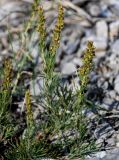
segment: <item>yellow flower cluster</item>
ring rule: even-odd
[[[39,0],[34,0],[34,2],[32,6],[33,10],[33,11],[37,10],[37,8],[39,4]]]
[[[13,74],[13,70],[11,62],[11,60],[7,58],[7,59],[4,60],[4,71],[3,69],[4,74],[3,85],[3,90],[5,90],[9,91],[10,87],[11,87],[11,83]]]
[[[31,104],[31,99],[30,92],[28,89],[25,94],[26,105],[27,113],[27,124],[31,126],[33,125],[33,116]]]
[[[45,43],[46,33],[45,20],[44,11],[42,6],[38,6],[37,8],[38,20],[37,30],[39,34],[40,38],[40,43],[42,47],[45,47]]]
[[[51,43],[50,48],[50,52],[54,54],[55,54],[57,50],[59,47],[60,40],[61,36],[61,30],[63,29],[64,25],[64,10],[62,5],[60,4],[59,3],[58,10],[58,15],[57,22],[54,29]]]
[[[92,41],[88,41],[87,47],[85,53],[84,51],[83,66],[79,69],[79,73],[82,87],[83,86],[86,86],[88,82],[88,75],[90,72],[92,68],[92,64],[93,58],[95,55],[95,48]]]

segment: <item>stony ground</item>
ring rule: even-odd
[[[119,0],[64,0],[63,3],[65,10],[65,25],[61,42],[61,46],[58,52],[56,63],[56,70],[61,72],[66,80],[70,80],[69,85],[70,87],[72,85],[71,76],[76,70],[76,68],[81,66],[82,64],[81,58],[85,47],[88,40],[93,40],[96,48],[96,56],[94,60],[95,65],[95,69],[90,75],[90,85],[88,86],[88,90],[87,97],[93,101],[97,105],[101,106],[104,110],[97,111],[100,116],[97,116],[94,111],[90,110],[86,111],[87,116],[91,121],[89,125],[91,131],[93,136],[97,139],[96,144],[102,148],[103,150],[93,155],[89,155],[86,160],[111,160],[114,158],[117,160],[119,159],[119,92]],[[12,48],[10,44],[12,42],[12,45],[15,52],[19,51],[20,45],[19,38],[17,34],[22,32],[24,23],[29,17],[31,8],[32,0],[1,0],[0,3],[0,62],[6,56],[12,56],[13,52]],[[56,4],[52,1],[48,1],[46,0],[43,4],[47,21],[48,31],[49,37],[54,25],[57,14],[56,13]],[[37,45],[35,45],[38,41],[38,37],[34,32],[33,36],[35,36],[35,41],[33,41],[31,36],[31,41],[29,44],[29,48],[32,48],[31,53],[35,60],[40,66],[40,57],[38,60],[38,50]],[[37,78],[35,83],[36,95],[40,92],[39,84],[42,85],[42,80]],[[41,108],[40,107],[33,113],[37,116]],[[12,41],[9,41],[9,30],[12,34]],[[34,94],[32,90],[32,83],[31,86],[31,93]],[[76,78],[77,85],[80,85]],[[47,43],[50,41],[47,39]]]

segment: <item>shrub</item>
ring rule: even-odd
[[[49,49],[46,48],[46,36],[45,19],[44,12],[42,7],[37,0],[33,3],[33,10],[31,18],[26,27],[24,33],[23,37],[27,36],[28,31],[32,27],[35,15],[37,15],[37,22],[35,28],[39,35],[39,49],[40,55],[43,61],[42,71],[43,83],[43,88],[40,95],[44,109],[40,122],[38,123],[33,119],[33,115],[31,97],[29,89],[25,89],[26,115],[26,127],[23,134],[19,136],[14,138],[15,130],[17,125],[14,122],[14,120],[11,115],[10,106],[12,106],[12,99],[13,95],[17,92],[17,86],[24,66],[28,61],[32,61],[32,58],[28,55],[24,58],[20,59],[20,64],[18,68],[17,77],[15,77],[15,85],[13,85],[12,78],[13,78],[12,73],[13,71],[11,63],[9,59],[5,60],[5,63],[3,67],[3,82],[1,87],[0,98],[0,126],[2,137],[0,140],[1,148],[5,148],[3,152],[1,152],[2,156],[9,160],[32,160],[51,158],[55,158],[59,159],[63,157],[67,157],[71,159],[78,157],[82,157],[94,149],[94,143],[88,142],[87,138],[88,134],[87,129],[87,122],[86,118],[83,113],[83,111],[86,106],[85,90],[87,86],[89,80],[88,76],[92,68],[95,49],[93,42],[89,41],[86,49],[84,53],[83,66],[77,70],[77,75],[80,79],[80,89],[76,88],[74,93],[66,84],[62,84],[62,74],[55,72],[55,64],[56,54],[60,44],[61,34],[64,24],[64,11],[63,7],[61,3],[59,3],[58,8],[58,16],[56,24],[53,31],[51,42]]]

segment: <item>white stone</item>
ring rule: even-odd
[[[119,55],[119,39],[117,39],[113,44],[111,48],[112,48],[112,52]]]
[[[108,28],[107,23],[103,20],[99,21],[96,23],[96,35],[99,37],[101,37],[107,40],[108,38]]]
[[[115,99],[116,98],[116,94],[114,90],[110,90],[112,91],[108,91],[108,93],[111,99]]]
[[[75,66],[79,66],[79,67],[83,65],[82,60],[80,58],[76,57],[72,60],[72,64],[73,62]]]
[[[90,14],[93,16],[97,16],[101,13],[101,9],[100,6],[94,3],[89,3],[88,7],[89,9]]]
[[[99,158],[104,158],[106,156],[106,152],[105,151],[101,151],[101,152],[96,153],[96,157]]]
[[[111,145],[111,147],[116,145],[116,142],[114,137],[107,139],[108,146],[110,147]]]
[[[119,27],[119,21],[115,21],[117,22],[112,22],[109,26],[109,30],[110,32],[109,33],[110,39],[112,42],[117,35],[118,37]]]
[[[117,142],[116,145],[116,147],[119,147],[119,142]]]
[[[62,66],[61,70],[62,74],[68,75],[73,74],[76,70],[76,68],[74,64],[70,62],[66,63],[65,62]]]
[[[80,23],[81,26],[86,27],[91,27],[91,23],[88,21],[84,19],[84,21],[83,19]]]
[[[97,52],[96,50],[95,54],[97,58],[99,58],[105,56],[106,52],[105,51],[101,51]]]

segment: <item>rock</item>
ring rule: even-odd
[[[106,139],[114,133],[114,131],[112,127],[107,123],[106,122],[98,126],[98,128],[94,131],[94,135],[96,139],[102,138],[100,139]]]
[[[115,48],[114,46],[112,54],[108,57],[106,57],[105,64],[106,65],[107,64],[109,71],[107,70],[108,71],[104,74],[108,75],[108,77],[112,78],[110,77],[113,76],[113,78],[116,77],[117,73],[118,75],[119,69],[118,65],[119,63],[119,57],[118,59],[119,54],[118,51],[115,50]],[[104,68],[105,68],[104,64],[103,67]],[[103,76],[107,77],[105,75]]]
[[[107,142],[107,147],[112,147],[116,146],[116,138],[112,137],[112,138],[107,139],[106,144]]]
[[[91,110],[87,109],[86,109],[84,113],[85,114],[87,118],[92,119],[96,118],[97,117],[96,114],[94,114]]]
[[[76,53],[76,51],[78,48],[80,41],[78,38],[77,40],[74,41],[76,42],[69,42],[66,46],[65,50],[66,54],[70,54],[68,55]]]
[[[101,159],[105,157],[106,155],[106,151],[102,151],[97,153],[96,152],[96,157],[98,158],[102,158]]]
[[[117,105],[115,100],[114,100],[110,98],[105,97],[103,100],[102,105],[101,103],[101,107],[107,110],[111,110],[115,109]]]
[[[72,62],[75,66],[79,67],[83,65],[83,64],[80,58],[76,57],[74,58],[73,58]]]
[[[111,12],[115,15],[113,16],[119,16],[119,2],[118,4],[114,4],[109,7]]]
[[[68,62],[63,64],[62,63],[61,70],[62,74],[64,74],[68,75],[73,74],[76,70],[76,68],[74,64],[70,62]]]
[[[119,147],[119,142],[117,142],[116,146]]]
[[[7,17],[5,16],[10,16],[12,18],[11,16],[13,15],[9,13],[17,13],[18,11],[18,15],[20,11],[21,12],[27,13],[29,11],[30,7],[30,5],[29,4],[24,2],[24,3],[21,1],[12,1],[9,3],[10,2],[3,4],[5,5],[0,6],[0,20],[4,20],[3,19]],[[12,23],[11,21],[10,23]]]
[[[94,154],[90,155],[92,156],[88,156],[84,159],[87,160],[114,160],[112,159],[116,160],[119,160],[119,148],[115,147],[115,148],[105,151],[98,152]]]
[[[101,78],[97,81],[97,85],[99,88],[103,88],[104,90],[108,88],[108,82],[104,80],[106,79],[103,77],[99,77]]]
[[[89,3],[87,6],[87,8],[88,12],[92,15],[90,16],[95,16],[95,17],[100,15],[101,11],[101,7],[100,4],[96,3]]]
[[[112,44],[111,48],[113,53],[119,55],[119,51],[118,53],[119,49],[119,39],[118,39]]]
[[[108,28],[107,23],[103,20],[101,20],[97,22],[96,25],[96,33],[97,37],[101,37],[104,38],[105,41],[107,41],[108,37]]]
[[[115,148],[106,152],[107,153],[105,158],[102,160],[110,160],[114,159],[115,160],[119,160],[119,148]]]
[[[103,145],[104,141],[104,139],[100,138],[96,140],[96,145],[98,149],[99,146],[99,148]]]
[[[119,132],[117,132],[116,137],[116,146],[119,147]]]
[[[119,21],[114,22],[110,23],[109,28],[109,36],[111,41],[112,41],[116,38],[117,38],[119,31]]]
[[[112,90],[108,92],[109,98],[114,99],[115,99],[116,95],[116,92],[113,90]]]
[[[102,160],[103,157],[104,159],[106,155],[106,151],[101,151],[99,152],[98,152],[92,155],[88,156],[87,157],[85,160]]]
[[[91,22],[88,21],[84,19],[84,20],[81,21],[80,24],[82,27],[92,27],[92,26]]]
[[[119,95],[119,75],[118,75],[115,80],[114,83],[114,89]]]
[[[119,132],[118,132],[116,137],[117,139],[118,142],[119,140]]]
[[[101,51],[97,52],[96,50],[96,58],[100,58],[105,56],[106,52],[107,51]]]

